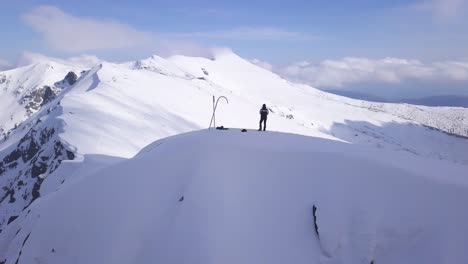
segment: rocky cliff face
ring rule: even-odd
[[[48,62],[44,62],[0,73],[0,109],[2,113],[0,123],[0,140],[4,145],[0,152],[0,233],[17,218],[17,216],[40,196],[40,188],[45,178],[59,167],[63,160],[71,160],[75,158],[75,154],[72,148],[61,141],[59,135],[63,127],[63,120],[56,118],[62,111],[59,99],[65,91],[76,83],[79,78],[74,71],[67,70],[66,66]]]
[[[75,155],[71,148],[62,142],[58,135],[62,128],[62,121],[54,117],[54,114],[61,111],[61,107],[58,105],[47,110],[49,114],[30,122],[33,122],[17,144],[9,147],[0,158],[0,193],[0,232],[7,225],[14,221],[19,214],[35,200],[40,197],[39,189],[45,177],[55,171],[59,166],[63,160],[71,160],[75,158]],[[29,124],[24,124],[21,128],[27,128]]]
[[[24,104],[27,111],[27,114],[30,116],[39,110],[45,105],[51,102],[61,91],[60,89],[53,88],[47,85],[40,88],[32,91],[21,98],[21,99],[22,104]]]

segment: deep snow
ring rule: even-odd
[[[233,129],[226,131],[208,130],[180,135],[155,142],[141,151],[136,157],[87,175],[79,180],[65,185],[58,191],[39,200],[5,231],[11,236],[18,231],[11,245],[0,244],[0,249],[7,249],[7,263],[110,263],[369,263],[373,260],[377,263],[464,263],[468,261],[468,214],[464,207],[468,199],[468,180],[440,183],[446,179],[432,170],[440,165],[436,162],[423,167],[415,165],[422,158],[386,151],[322,139],[289,134],[249,131],[245,133]],[[465,176],[465,166],[454,166],[451,172],[453,177]],[[317,221],[320,238],[315,234],[312,206],[317,206]],[[389,157],[395,157],[398,163],[389,162]]]

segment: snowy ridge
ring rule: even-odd
[[[401,104],[375,104],[332,95],[307,86],[291,83],[272,73],[256,66],[232,53],[224,52],[212,59],[176,56],[166,60],[155,56],[139,62],[122,64],[103,63],[86,74],[63,99],[64,117],[70,132],[63,135],[64,139],[77,147],[81,154],[101,154],[131,157],[144,146],[154,140],[178,133],[206,127],[211,115],[211,95],[227,95],[232,104],[221,107],[217,117],[228,127],[255,127],[258,121],[256,113],[260,104],[267,103],[273,113],[270,118],[269,129],[308,135],[330,138],[400,150],[409,150],[420,155],[466,162],[465,141],[460,144],[450,143],[457,140],[430,130],[424,126],[433,127],[443,131],[462,134],[467,124],[467,110],[454,108],[424,108]],[[432,138],[437,138],[436,144],[428,149],[424,135],[420,142],[406,139],[405,130],[413,131],[417,134],[426,134]],[[385,133],[385,124],[397,127],[402,133]],[[93,129],[105,125],[108,133]],[[151,65],[140,68],[134,65]],[[98,144],[91,143],[100,138]],[[452,131],[453,126],[457,127],[456,131]],[[460,146],[449,150],[454,145]]]
[[[0,107],[7,106],[0,113],[0,123],[8,133],[0,145],[0,241],[0,262],[15,263],[30,263],[30,259],[17,257],[33,235],[29,236],[38,215],[56,215],[47,209],[40,209],[55,200],[83,182],[99,182],[99,171],[133,157],[151,142],[174,135],[208,127],[212,109],[211,96],[226,95],[229,99],[229,104],[220,105],[217,115],[217,124],[227,127],[254,128],[258,125],[258,109],[265,102],[271,109],[267,129],[315,137],[317,142],[326,139],[333,140],[350,155],[349,149],[353,149],[353,156],[362,156],[369,171],[404,170],[395,180],[402,181],[406,176],[425,175],[429,188],[437,188],[436,183],[454,185],[456,189],[466,185],[463,174],[468,164],[468,139],[464,137],[468,122],[468,108],[424,107],[405,104],[379,104],[351,99],[322,92],[309,86],[292,83],[229,52],[222,51],[212,59],[177,56],[166,59],[156,56],[140,61],[119,64],[99,61],[93,68],[58,60],[37,62],[32,65],[0,73]],[[324,246],[324,263],[342,263],[352,253],[339,250],[350,250],[344,236]],[[278,144],[275,140],[296,142],[295,136],[278,136],[266,136],[258,152],[267,155],[271,145]],[[200,132],[187,142],[173,144],[183,147],[198,139],[214,151],[208,132]],[[55,263],[44,253],[53,250],[35,245],[25,251],[32,256],[44,255],[45,262]],[[193,156],[180,156],[182,164],[198,162],[193,157],[211,155],[203,152],[204,145],[196,145],[201,148],[200,153],[187,152]],[[118,181],[109,180],[108,184],[95,187],[96,192],[110,187],[110,191],[119,192]],[[328,145],[307,143],[308,139],[302,143],[313,151]],[[142,153],[164,146],[165,139],[147,147]],[[294,152],[299,145],[282,143],[281,147]],[[106,263],[110,255],[103,254],[102,259],[85,263]],[[378,244],[364,239],[368,250]],[[176,152],[175,147],[164,154],[171,158]],[[240,156],[250,148],[240,148],[236,153]],[[440,206],[449,204],[450,197],[440,202]],[[232,144],[240,144],[238,136],[234,136]],[[455,256],[466,259],[463,254],[455,250]],[[66,254],[59,261],[65,262],[71,256]],[[34,111],[29,112],[27,107],[32,101]],[[371,180],[369,189],[374,188],[374,184],[381,185]],[[362,176],[361,181],[366,183],[368,176]],[[398,184],[385,178],[387,184]],[[385,164],[373,166],[371,161]],[[369,250],[365,259],[373,257]],[[258,134],[248,140],[260,139]],[[74,72],[76,77],[69,77],[69,72]],[[67,81],[71,78],[75,80],[72,85]],[[355,158],[344,158],[344,163]],[[329,152],[328,146],[320,152]],[[34,214],[27,213],[35,207]],[[336,187],[330,182],[328,188]],[[65,205],[58,204],[61,211]],[[185,181],[176,184],[191,184]],[[394,240],[407,239],[403,236]],[[434,221],[428,226],[435,227]]]
[[[55,106],[48,110],[50,114],[38,119],[22,136],[18,143],[10,146],[1,152],[0,159],[0,184],[2,187],[0,190],[0,234],[6,225],[15,219],[26,208],[40,196],[40,190],[43,180],[57,169],[63,160],[71,160],[75,158],[74,149],[66,145],[59,138],[59,134],[63,127],[62,122],[56,118],[60,111],[60,106]]]
[[[370,263],[458,263],[468,259],[467,250],[468,215],[463,207],[467,199],[468,180],[464,176],[465,167],[440,161],[419,166],[426,161],[409,153],[396,156],[391,152],[322,139],[281,133],[232,130],[225,131],[205,130],[164,139],[149,146],[135,157],[86,176],[77,181],[65,185],[26,211],[6,229],[5,236],[13,237],[9,247],[0,241],[0,249],[6,249],[6,263],[31,263],[37,260],[48,263],[127,263]],[[441,184],[440,169],[446,169],[458,180]],[[316,214],[317,232],[314,227],[313,206],[317,208]]]

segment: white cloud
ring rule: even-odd
[[[0,58],[0,71],[10,69],[12,65],[6,60]]]
[[[154,36],[150,33],[137,30],[128,25],[109,20],[101,20],[79,17],[68,14],[53,6],[41,6],[23,15],[23,19],[26,23],[43,36],[48,45],[58,50],[68,52],[78,52],[94,50],[111,49],[124,49],[142,47],[147,47],[152,44]]]
[[[468,5],[468,0],[431,0],[427,1],[423,1],[415,4],[413,4],[406,7],[411,11],[422,12],[431,14],[435,18],[440,21],[445,22],[454,20],[462,16],[466,13]]]
[[[425,64],[417,60],[410,60],[395,58],[387,58],[374,60],[366,58],[352,58],[348,57],[340,60],[326,60],[316,64],[305,62],[296,63],[286,67],[276,70],[282,75],[290,79],[307,83],[317,87],[342,87],[348,84],[363,83],[380,83],[399,84],[406,81],[468,81],[468,60],[464,61],[453,61],[437,62]]]
[[[53,61],[57,62],[61,64],[70,64],[84,68],[90,68],[101,63],[103,61],[94,55],[83,55],[71,57],[66,59],[54,58],[43,55],[38,53],[30,52],[27,51],[22,53],[22,55],[18,61],[17,66],[18,67],[24,66],[41,62],[48,61]]]
[[[273,65],[267,62],[257,59],[254,59],[250,60],[250,62],[260,67],[268,70],[271,71],[273,70]]]
[[[434,64],[434,68],[435,67],[440,71],[441,75],[456,81],[464,81],[468,80],[468,60],[466,61],[455,61],[439,62]]]
[[[461,12],[465,6],[466,2],[466,0],[433,0],[433,8],[436,15],[443,19],[450,19],[456,17],[461,14]]]
[[[291,41],[295,41],[316,39],[317,37],[312,36],[302,32],[290,31],[278,28],[268,27],[241,27],[228,30],[199,32],[181,33],[168,34],[168,36],[174,37],[193,38],[223,39],[238,40],[272,40]]]
[[[40,6],[27,13],[23,14],[22,18],[24,22],[38,32],[48,46],[53,49],[64,52],[73,53],[78,53],[103,50],[129,50],[149,53],[156,52],[160,55],[165,56],[176,54],[211,57],[211,48],[200,45],[192,40],[197,38],[212,39],[271,40],[292,41],[309,39],[313,37],[303,33],[268,27],[246,27],[220,31],[180,33],[163,33],[142,31],[125,24],[116,21],[85,17],[81,17],[69,14],[54,6]]]
[[[144,53],[157,53],[162,56],[167,56],[175,54],[198,56],[208,56],[210,53],[210,48],[204,47],[192,41],[188,40],[173,39],[151,32],[141,31],[130,26],[116,21],[74,16],[65,12],[54,6],[40,6],[22,16],[24,22],[30,26],[41,35],[49,47],[59,51],[71,53],[78,53],[103,50],[127,50]]]

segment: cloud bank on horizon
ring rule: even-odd
[[[382,83],[399,84],[406,81],[417,81],[438,82],[443,80],[448,81],[468,81],[468,60],[460,61],[445,61],[429,63],[425,64],[417,60],[411,60],[396,58],[372,59],[347,57],[339,60],[327,60],[323,61],[318,64],[313,64],[309,62],[299,62],[277,70],[285,76],[299,81],[303,81],[317,87],[339,88],[351,83]]]
[[[467,6],[467,0],[433,0],[431,1],[424,1],[413,4],[409,6],[411,8],[417,11],[423,12],[427,12],[431,13],[434,17],[436,19],[440,22],[444,22],[451,21],[458,18],[463,15],[466,10]]]
[[[0,58],[0,70],[5,70],[11,68],[13,65],[9,62],[7,60],[3,59]]]

